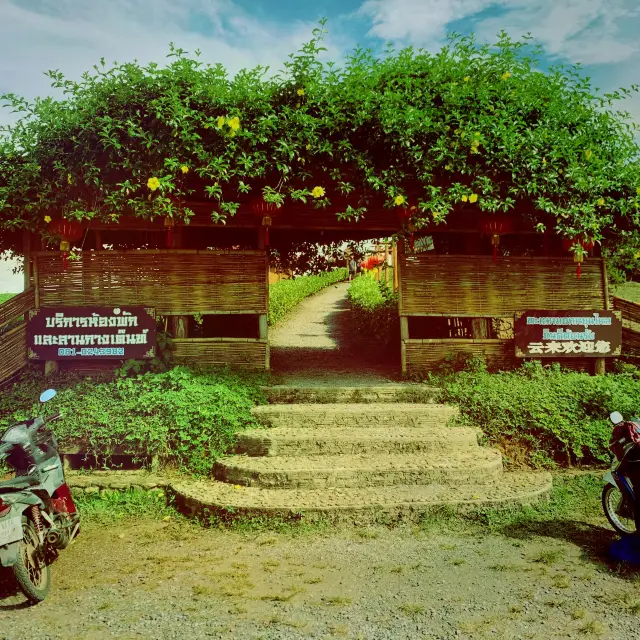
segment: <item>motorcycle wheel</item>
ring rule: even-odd
[[[628,518],[619,514],[624,498],[618,487],[608,484],[603,488],[602,495],[602,503],[604,512],[608,520],[614,529],[619,533],[623,535],[628,535],[635,534],[637,530],[634,516]]]
[[[19,587],[31,604],[35,604],[43,601],[48,595],[51,583],[51,571],[45,560],[44,555],[38,551],[39,539],[35,528],[32,522],[23,516],[22,520],[23,532],[23,538],[20,543],[19,556],[17,562],[12,568],[14,575]]]

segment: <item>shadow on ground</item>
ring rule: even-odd
[[[609,548],[612,543],[619,539],[619,535],[610,529],[601,526],[578,521],[548,520],[550,521],[521,523],[504,527],[499,530],[501,534],[515,539],[528,540],[534,537],[550,538],[574,544],[582,550],[582,559],[591,563],[599,570],[606,572],[617,571],[621,578],[636,580],[640,575],[640,566],[628,565],[620,565],[609,556]]]

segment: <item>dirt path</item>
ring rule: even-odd
[[[271,356],[271,368],[278,384],[320,384],[361,385],[382,384],[396,380],[399,375],[399,362],[392,362],[376,353],[375,348],[364,350],[354,345],[350,335],[353,331],[349,321],[350,312],[346,298],[349,282],[344,282],[330,287],[302,302],[282,324],[270,330]]]
[[[640,638],[640,588],[634,576],[620,574],[602,560],[613,534],[603,527],[573,522],[542,522],[524,538],[521,531],[506,531],[501,535],[459,533],[446,535],[413,528],[389,530],[382,528],[293,534],[255,533],[242,534],[203,529],[186,522],[141,520],[118,525],[90,525],[54,566],[54,587],[48,601],[34,608],[22,608],[22,598],[13,594],[0,600],[0,637],[6,640],[140,638],[166,639],[237,638],[248,639],[356,638],[371,640],[427,638],[433,640],[547,640],[573,638],[629,640]]]

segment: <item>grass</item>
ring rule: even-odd
[[[628,282],[614,287],[614,295],[621,298],[635,302],[640,303],[640,282]]]
[[[1,305],[4,301],[5,302],[16,295],[17,294],[9,293],[0,293],[0,303]]]

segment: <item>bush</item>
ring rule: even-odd
[[[305,276],[289,280],[282,280],[270,286],[269,293],[269,324],[274,325],[279,322],[301,302],[306,298],[335,283],[343,281],[348,277],[348,270],[344,267],[317,275]]]
[[[398,348],[400,343],[400,331],[397,300],[397,296],[385,282],[378,282],[369,275],[365,275],[355,278],[348,289],[348,298],[351,309],[351,318],[353,325],[352,337],[355,342],[375,342],[376,346],[385,349]]]
[[[47,404],[46,413],[60,412],[63,419],[51,424],[63,445],[82,441],[84,450],[96,458],[109,457],[120,447],[125,455],[159,456],[162,461],[196,474],[209,474],[215,460],[231,448],[237,431],[255,425],[250,410],[262,397],[254,382],[228,372],[212,371],[197,371],[183,367],[177,367],[163,373],[147,373],[133,377],[117,376],[113,379],[100,378],[96,380],[65,375],[45,380],[41,376],[27,375],[0,399],[0,431],[19,420],[37,415],[41,410],[37,401],[40,393],[47,385],[58,389],[58,396]]]
[[[442,401],[459,404],[463,422],[479,426],[491,442],[500,446],[512,463],[521,462],[537,467],[552,466],[559,463],[603,463],[609,461],[608,443],[612,428],[607,416],[613,411],[620,411],[625,417],[630,418],[640,413],[640,377],[634,368],[627,368],[625,373],[596,376],[563,370],[556,364],[546,368],[537,362],[528,362],[515,371],[491,374],[486,371],[486,366],[476,360],[469,371],[429,377],[443,386]]]

